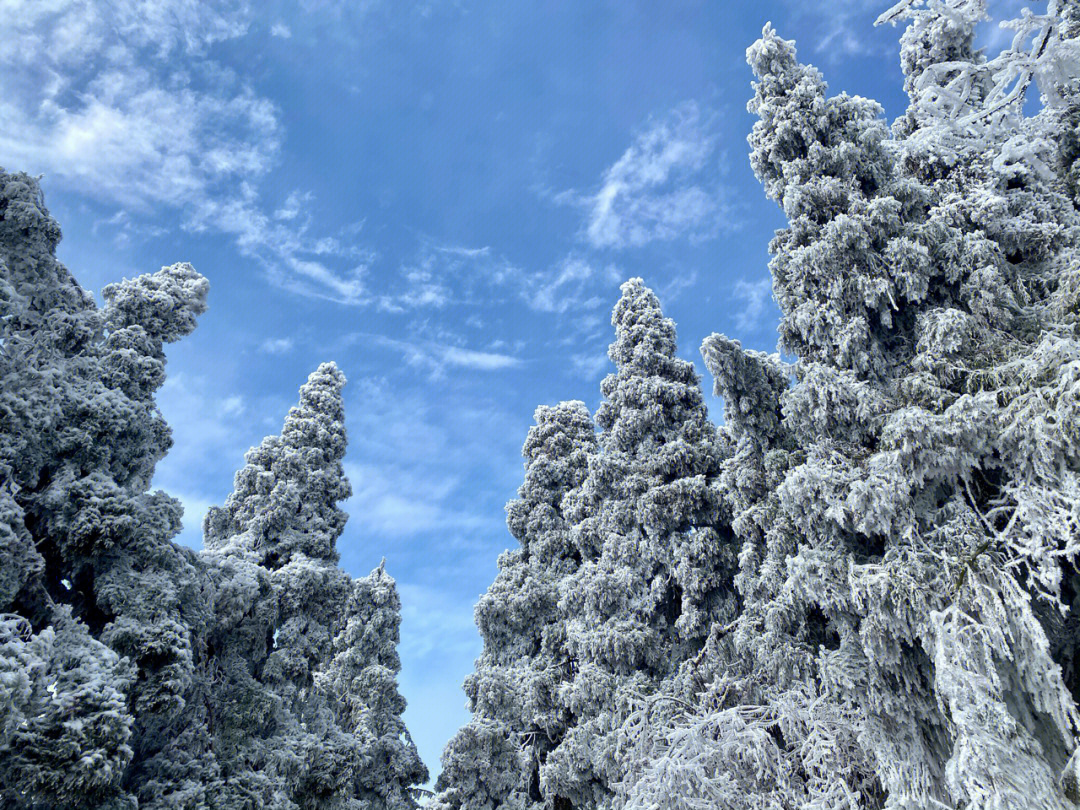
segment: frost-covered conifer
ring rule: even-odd
[[[396,678],[401,666],[397,651],[401,607],[394,581],[381,565],[368,576],[353,581],[332,645],[333,657],[315,673],[315,685],[328,699],[338,727],[357,738],[361,759],[353,774],[351,788],[357,800],[357,806],[374,810],[410,810],[415,807],[412,790],[427,779],[428,774],[402,721],[405,703],[398,690]]]
[[[574,677],[566,689],[567,701],[577,716],[575,726],[546,762],[541,773],[543,785],[578,808],[609,805],[627,769],[619,731],[628,712],[643,701],[684,694],[687,684],[676,676],[689,672],[713,625],[734,618],[736,606],[730,580],[735,560],[716,482],[727,444],[707,417],[699,381],[692,364],[678,357],[674,323],[663,315],[655,295],[637,278],[625,283],[612,317],[616,337],[608,353],[617,370],[602,382],[603,401],[596,416],[601,431],[599,451],[590,458],[588,474],[573,502],[574,537],[583,557],[581,568],[564,589],[561,605],[567,616],[567,646],[573,657]]]
[[[874,104],[844,96],[828,98],[818,72],[797,62],[793,46],[768,29],[747,54],[757,77],[751,161],[769,196],[781,203],[790,224],[772,243],[774,287],[782,312],[781,344],[797,358],[790,387],[771,361],[717,335],[702,349],[740,447],[724,468],[725,493],[742,546],[738,584],[744,603],[728,647],[710,661],[714,681],[694,700],[658,723],[639,713],[633,718],[634,782],[622,794],[632,807],[1068,808],[1079,800],[1076,622],[1080,446],[1076,438],[1079,355],[1076,314],[1080,221],[1069,177],[1066,105],[1078,74],[1066,71],[1077,44],[1070,20],[1076,6],[1049,2],[1047,15],[1016,23],[1025,34],[1002,56],[989,61],[971,47],[973,26],[986,12],[980,1],[899,3],[885,19],[911,19],[901,55],[912,105],[890,138]],[[1022,83],[1036,82],[1045,106],[1036,116],[1022,116]]]
[[[427,777],[400,718],[404,705],[396,687],[398,604],[392,581],[381,571],[355,582],[337,567],[336,542],[346,517],[336,505],[349,491],[340,466],[345,444],[340,374],[331,364],[314,373],[282,432],[254,452],[226,509],[213,513],[207,553],[199,554],[170,542],[180,526],[181,505],[163,493],[147,491],[156,463],[168,449],[171,435],[152,398],[164,380],[164,344],[188,334],[206,305],[207,282],[186,263],[105,288],[101,310],[54,257],[60,229],[45,210],[36,180],[0,171],[0,805],[15,810],[94,808],[288,808],[412,808],[411,787]]]
[[[441,806],[482,810],[505,804],[515,807],[542,805],[554,796],[545,795],[539,771],[552,749],[562,741],[575,716],[563,696],[572,675],[572,659],[566,644],[566,617],[559,606],[561,596],[583,559],[571,536],[571,523],[566,514],[569,496],[580,487],[597,444],[593,420],[582,402],[563,402],[554,407],[539,407],[522,451],[526,461],[526,474],[517,499],[507,504],[507,525],[521,547],[503,554],[499,560],[500,573],[476,607],[476,619],[485,643],[482,654],[464,686],[474,718],[452,738],[444,754],[436,801]]]
[[[100,310],[54,256],[61,232],[44,207],[35,179],[0,172],[0,471],[2,523],[0,547],[0,609],[4,614],[3,667],[14,681],[3,691],[0,790],[5,806],[119,807],[141,795],[143,778],[180,723],[195,677],[192,642],[205,622],[207,609],[195,554],[169,542],[179,528],[180,505],[163,493],[147,492],[154,466],[170,445],[169,431],[152,399],[164,378],[163,344],[188,334],[205,306],[207,282],[185,263],[105,289],[106,307]]]
[[[638,278],[625,283],[612,317],[616,337],[608,353],[617,369],[601,384],[605,399],[596,413],[601,432],[598,451],[590,458],[588,474],[572,501],[573,535],[582,555],[582,565],[563,590],[561,606],[566,615],[567,646],[573,657],[573,678],[564,690],[577,720],[565,739],[549,756],[540,773],[543,786],[575,807],[609,806],[631,767],[624,749],[625,721],[634,708],[655,703],[676,704],[694,691],[694,672],[711,630],[735,618],[737,605],[731,583],[735,558],[727,516],[717,486],[722,460],[730,453],[727,440],[708,419],[697,375],[691,363],[678,358],[674,323],[663,315],[655,295]]]
[[[474,717],[447,746],[437,801],[451,807],[480,808],[540,806],[559,808],[609,806],[627,769],[620,730],[627,713],[640,702],[685,694],[712,625],[733,619],[737,608],[731,584],[735,557],[715,481],[728,446],[708,418],[694,365],[677,357],[674,324],[663,315],[655,295],[636,279],[624,284],[612,318],[617,336],[608,353],[618,369],[601,386],[605,399],[598,410],[599,440],[584,405],[573,402],[539,410],[525,447],[528,468],[520,499],[508,505],[508,525],[522,547],[501,557],[499,577],[477,606],[477,621],[485,640],[484,654],[465,685]]]
[[[341,466],[346,444],[342,390],[346,379],[333,363],[321,365],[301,388],[299,405],[290,410],[280,436],[270,436],[248,454],[224,507],[210,510],[204,524],[207,556],[216,566],[222,620],[213,635],[215,680],[212,719],[222,772],[221,793],[225,806],[241,806],[248,796],[269,807],[346,807],[399,810],[413,806],[410,790],[427,775],[401,720],[404,703],[396,688],[399,607],[393,582],[381,568],[366,579],[354,581],[337,566],[336,542],[348,518],[338,505],[351,491]]]

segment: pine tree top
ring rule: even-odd
[[[688,419],[696,424],[706,419],[699,378],[692,363],[677,356],[676,330],[673,320],[664,316],[658,298],[639,278],[633,278],[621,285],[622,294],[613,311],[612,323],[615,328],[615,339],[609,348],[609,355],[617,370],[602,381],[601,390],[605,399],[596,412],[596,423],[604,431],[608,448],[648,453],[653,452],[644,437],[653,436],[662,442],[682,431]]]
[[[651,289],[645,286],[642,278],[633,278],[620,285],[622,294],[613,311],[611,322],[616,331],[616,339],[609,349],[609,357],[620,370],[633,365],[641,366],[645,371],[651,371],[657,358],[673,358],[676,351],[676,330],[674,322],[663,315],[659,301]]]
[[[336,505],[352,493],[341,464],[346,446],[342,390],[346,379],[334,363],[323,363],[300,389],[300,403],[289,411],[280,436],[270,436],[246,454],[246,466],[236,474],[235,489],[222,509],[211,509],[204,523],[207,549],[254,551],[262,562],[272,568],[281,567],[297,552],[314,559],[336,562],[339,555],[334,547],[348,516]]]

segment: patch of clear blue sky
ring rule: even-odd
[[[102,80],[102,58],[54,60],[61,90],[8,52],[0,66],[16,91],[0,114],[0,166],[43,173],[47,202],[65,230],[60,256],[89,289],[175,261],[190,261],[211,280],[210,308],[195,334],[168,350],[170,379],[159,398],[176,443],[154,481],[188,506],[182,541],[198,547],[204,508],[225,498],[247,448],[278,429],[305,376],[323,360],[335,360],[347,374],[348,469],[355,491],[340,548],[344,568],[361,576],[386,559],[404,602],[401,652],[408,724],[434,777],[441,747],[467,716],[460,686],[480,648],[471,608],[495,575],[497,554],[514,543],[503,525],[503,507],[522,479],[520,449],[537,405],[579,398],[595,409],[619,281],[641,275],[679,326],[680,353],[701,365],[696,350],[704,336],[719,330],[756,349],[774,350],[777,312],[768,292],[767,243],[782,219],[748,169],[746,139],[753,121],[744,108],[752,89],[743,53],[768,19],[826,74],[832,90],[876,97],[892,117],[903,109],[895,30],[871,28],[884,3],[854,2],[832,11],[800,3],[636,2],[376,2],[220,5],[230,30],[205,47],[188,47],[183,36],[199,38],[198,19],[163,53],[161,28],[129,46],[131,86]],[[30,50],[60,22],[47,14],[18,32]],[[154,115],[171,103],[182,116],[175,139]],[[40,112],[45,97],[68,118]],[[119,26],[104,22],[105,45]]]

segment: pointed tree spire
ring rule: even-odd
[[[323,363],[300,389],[300,403],[289,411],[280,435],[268,437],[246,454],[247,465],[236,475],[234,490],[223,507],[210,509],[204,524],[206,548],[223,551],[228,543],[238,553],[248,553],[268,568],[279,568],[299,552],[310,558],[336,562],[338,557],[335,545],[348,517],[337,505],[352,493],[342,467],[346,444],[342,390],[346,379],[334,363]]]
[[[597,447],[593,421],[584,403],[574,401],[539,407],[521,453],[526,459],[525,479],[518,492],[519,497],[506,505],[508,527],[521,546],[500,556],[498,577],[476,605],[475,618],[485,644],[474,673],[466,679],[465,690],[473,718],[448,744],[442,758],[443,770],[438,783],[438,807],[477,810],[509,801],[516,806],[540,806],[555,798],[544,793],[539,770],[549,751],[563,739],[572,715],[561,694],[571,675],[570,656],[565,643],[565,617],[559,608],[560,595],[582,560],[572,537],[568,506],[587,474],[589,459]]]
[[[223,508],[211,510],[205,522],[207,556],[218,564],[224,615],[231,619],[214,668],[225,673],[216,703],[217,750],[228,750],[220,792],[231,801],[252,793],[268,803],[286,796],[298,806],[365,807],[371,810],[411,810],[415,805],[411,791],[428,776],[402,720],[405,702],[397,687],[400,605],[394,584],[382,565],[365,578],[353,580],[338,567],[336,543],[348,519],[338,504],[351,493],[342,465],[346,444],[342,390],[346,379],[333,363],[324,363],[301,386],[299,404],[289,410],[280,436],[270,436],[246,455],[247,465],[236,475],[236,487]],[[252,718],[230,712],[229,705],[239,697],[253,707]]]
[[[735,559],[715,482],[729,447],[707,417],[699,379],[692,363],[678,357],[674,323],[664,316],[655,294],[638,278],[625,283],[611,319],[616,333],[609,354],[617,369],[601,384],[605,399],[596,413],[602,432],[579,491],[564,502],[564,510],[574,518],[573,536],[583,561],[561,591],[560,610],[563,614],[572,674],[562,689],[572,718],[567,733],[539,770],[543,795],[563,798],[579,808],[606,801],[624,774],[615,753],[619,726],[627,706],[645,694],[674,690],[679,668],[702,649],[712,624],[730,619],[736,607],[730,581]]]

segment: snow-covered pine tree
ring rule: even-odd
[[[25,175],[0,172],[0,510],[4,516],[0,544],[0,631],[5,682],[0,709],[0,797],[5,807],[124,807],[141,797],[144,778],[182,718],[194,681],[193,640],[208,617],[196,555],[169,542],[180,526],[181,506],[162,492],[147,492],[154,466],[170,445],[169,431],[152,399],[165,376],[162,344],[186,335],[205,306],[207,282],[185,263],[105,289],[106,307],[100,310],[54,256],[61,230],[45,209],[37,182]]]
[[[738,610],[731,582],[736,557],[716,481],[729,446],[708,418],[694,365],[677,357],[674,323],[663,316],[657,298],[638,278],[625,283],[612,317],[616,337],[608,352],[617,370],[602,382],[604,400],[596,413],[601,435],[582,485],[564,501],[563,511],[573,523],[572,537],[582,561],[561,587],[560,609],[565,617],[566,644],[572,671],[561,697],[573,718],[563,739],[539,769],[542,795],[572,807],[609,806],[626,769],[620,737],[621,724],[634,707],[668,697],[678,700],[691,687],[694,658],[701,653],[712,626],[732,620]]]
[[[170,542],[180,526],[181,506],[162,492],[147,492],[155,465],[170,446],[170,433],[152,399],[164,379],[164,344],[190,332],[205,306],[207,282],[185,263],[105,288],[102,310],[54,257],[60,229],[46,211],[35,179],[0,171],[0,806],[14,810],[169,808],[355,808],[404,810],[415,806],[409,790],[427,777],[400,718],[404,705],[396,687],[399,606],[392,581],[381,570],[354,582],[338,568],[334,545],[346,518],[336,504],[349,493],[341,468],[344,440],[340,373],[330,364],[313,374],[282,433],[255,450],[227,507],[214,513],[207,552],[199,554]]]
[[[790,223],[772,242],[774,289],[782,311],[781,346],[797,358],[787,390],[767,360],[718,335],[705,341],[704,356],[728,405],[733,435],[749,435],[725,470],[724,481],[750,483],[725,490],[743,546],[738,583],[745,604],[712,683],[683,715],[661,728],[642,722],[636,730],[641,777],[623,794],[631,807],[859,807],[1068,808],[1080,800],[1077,748],[1077,574],[1080,444],[1077,437],[1080,354],[1077,331],[1080,218],[1070,184],[1068,115],[1078,74],[1064,68],[1076,54],[1075,4],[1048,3],[1048,14],[1014,23],[1021,35],[1004,55],[988,61],[972,47],[973,31],[986,9],[974,0],[917,0],[896,6],[884,19],[912,19],[901,53],[912,105],[890,137],[874,104],[842,95],[828,99],[818,72],[797,62],[794,48],[769,29],[747,53],[757,81],[751,161],[769,196],[781,204]],[[1043,94],[1043,110],[1025,117],[1022,86],[1035,80]]]
[[[574,715],[562,696],[572,674],[571,656],[566,645],[566,616],[559,608],[560,596],[583,559],[571,536],[571,524],[563,510],[568,497],[581,486],[598,443],[592,419],[584,403],[573,401],[538,408],[521,454],[526,458],[526,474],[516,499],[507,504],[507,525],[521,547],[499,556],[499,575],[476,606],[476,620],[484,641],[483,653],[464,685],[473,719],[450,740],[443,757],[435,806],[471,810],[489,810],[497,806],[526,807],[543,806],[557,800],[544,794],[539,772],[550,751],[561,742]]]
[[[331,701],[330,708],[339,727],[358,739],[361,759],[352,776],[356,807],[374,810],[412,810],[415,806],[414,789],[427,780],[428,775],[402,719],[406,704],[396,685],[401,662],[397,652],[401,607],[394,581],[382,565],[367,576],[354,580],[333,643],[334,657],[315,673],[315,686]]]
[[[337,505],[352,492],[341,466],[346,443],[342,394],[345,378],[333,363],[322,364],[301,388],[299,405],[290,410],[280,436],[270,436],[250,452],[224,507],[210,510],[204,524],[207,557],[219,565],[220,591],[229,595],[228,622],[213,641],[217,659],[209,664],[221,673],[212,709],[226,805],[254,798],[262,807],[348,807],[397,810],[413,806],[410,790],[427,775],[400,718],[405,706],[396,686],[399,607],[392,580],[380,569],[364,580],[354,581],[337,566],[336,542],[348,517]]]

